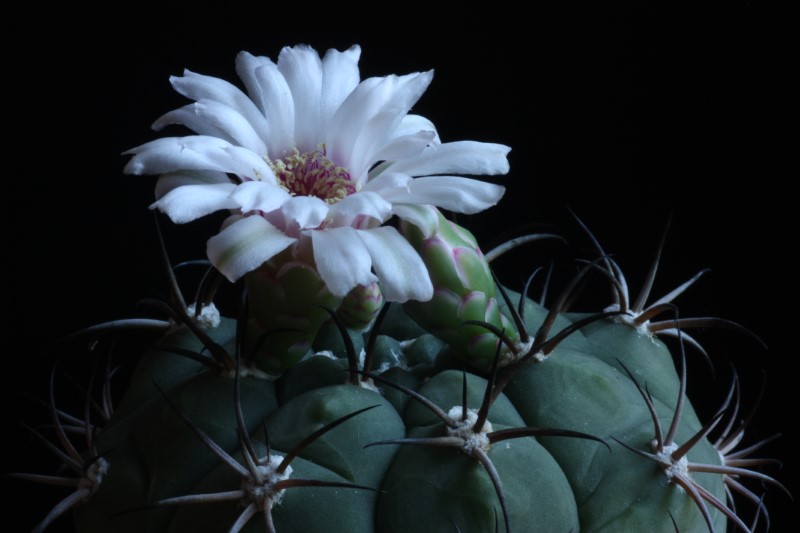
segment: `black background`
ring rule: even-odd
[[[78,350],[51,347],[55,340],[74,330],[101,321],[149,313],[135,304],[140,298],[163,293],[152,214],[148,210],[155,178],[122,176],[122,151],[156,137],[148,127],[159,115],[186,102],[169,87],[168,78],[185,68],[235,81],[234,58],[239,49],[276,58],[281,46],[306,42],[319,50],[362,44],[361,78],[435,68],[434,82],[414,110],[434,121],[444,141],[470,139],[510,144],[511,174],[495,181],[507,185],[507,194],[498,207],[463,221],[487,248],[507,231],[518,234],[532,227],[556,228],[579,250],[589,245],[566,208],[574,209],[624,268],[633,287],[640,285],[669,214],[673,221],[655,291],[658,297],[706,266],[713,270],[679,300],[683,316],[717,315],[739,322],[762,336],[769,350],[736,333],[713,330],[696,334],[706,343],[719,370],[716,382],[697,356],[690,352],[690,394],[706,417],[722,402],[731,360],[741,375],[745,407],[753,404],[764,372],[767,385],[765,397],[746,443],[781,432],[785,435],[763,453],[782,459],[784,469],[771,471],[792,490],[796,487],[794,372],[795,294],[793,198],[787,187],[797,171],[780,163],[789,151],[786,48],[781,15],[747,3],[732,2],[719,11],[593,10],[519,13],[492,6],[484,12],[453,10],[445,17],[417,11],[388,16],[370,12],[368,25],[330,8],[244,10],[221,4],[212,12],[164,4],[157,10],[141,4],[124,14],[49,11],[49,24],[32,15],[7,21],[5,139],[6,197],[13,206],[4,241],[7,286],[11,288],[4,379],[4,470],[48,471],[53,462],[18,424],[43,422],[45,414],[19,390],[43,396],[54,353],[68,353],[64,365],[80,368]],[[181,227],[162,224],[173,261],[203,257],[205,239],[216,230],[217,218]],[[498,268],[512,286],[555,253],[567,270],[567,256],[552,244],[525,248],[499,260]],[[15,482],[6,484],[17,494],[10,517],[29,528],[62,491],[39,491]],[[766,498],[777,531],[790,524],[790,499],[770,487]]]

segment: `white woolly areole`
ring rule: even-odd
[[[246,479],[243,484],[243,489],[250,498],[251,501],[262,503],[266,500],[271,500],[273,505],[279,505],[283,496],[284,490],[275,490],[274,485],[279,482],[290,478],[292,472],[292,468],[289,464],[281,474],[277,471],[284,457],[273,453],[269,458],[268,463],[257,467],[264,479],[263,483],[257,484],[254,478],[251,476]]]
[[[331,359],[336,360],[337,358],[333,352],[329,350],[320,350],[322,351],[315,352],[315,354],[313,355],[326,357]]]
[[[377,374],[381,374],[392,368],[397,367],[407,369],[404,354],[395,352],[394,350],[390,350],[390,355],[394,361],[394,365],[391,361],[384,361],[377,369],[371,371]],[[382,394],[379,387],[375,386],[372,379],[367,379],[369,380],[359,382],[361,387]],[[357,364],[359,369],[365,370],[366,352],[364,348],[362,348],[359,354]]]
[[[493,431],[492,425],[487,419],[477,433],[473,429],[478,419],[477,411],[473,409],[467,409],[466,417],[462,421],[463,411],[462,406],[454,406],[448,411],[448,415],[457,425],[453,428],[448,428],[448,434],[462,438],[465,442],[463,448],[469,454],[474,448],[479,447],[485,451],[487,451],[492,447],[487,434]]]
[[[519,341],[514,344],[514,351],[513,349],[514,356],[514,360],[518,360],[528,354],[533,346],[535,338],[531,335],[526,342]]]
[[[361,379],[358,380],[358,385],[362,388],[375,392],[382,395],[381,390],[376,386],[371,378],[365,380]],[[359,354],[358,359],[358,367],[363,370],[365,362],[366,356],[366,352],[364,348],[362,348]],[[384,363],[378,370],[379,374],[387,370],[389,367],[388,363]]]
[[[195,316],[196,310],[196,302],[186,307],[187,314],[191,317],[194,318],[198,325],[206,329],[213,329],[219,326],[221,320],[219,311],[212,302],[202,307],[199,315]]]
[[[672,457],[672,453],[680,447],[674,443],[666,447],[655,453],[657,459],[663,467],[668,480],[672,481],[673,478],[680,477],[686,479],[690,477],[688,459],[685,455],[676,462]]]
[[[533,346],[534,338],[532,334],[525,343],[521,340],[514,345],[514,350],[518,353],[525,354],[529,352]]]
[[[360,387],[365,389],[370,390],[380,395],[383,395],[381,389],[375,385],[371,378],[366,380],[359,379],[358,383]]]
[[[395,366],[400,366],[400,354],[399,354],[392,350],[390,354],[397,364],[392,365],[390,361],[384,361],[380,366],[375,372],[378,374],[380,374],[386,371]],[[364,371],[364,367],[366,358],[366,352],[364,348],[362,348],[359,354],[358,359],[358,367]]]
[[[83,477],[78,480],[78,489],[90,489],[90,496],[98,489],[108,471],[110,464],[105,458],[99,456],[86,470]]]
[[[540,363],[548,359],[549,355],[544,353],[541,350],[533,354],[532,358],[535,362]]]
[[[265,372],[254,366],[241,366],[239,369],[239,378],[247,378],[264,379],[268,381],[275,381],[281,376],[277,375],[272,375]],[[221,373],[222,377],[230,379],[235,379],[236,375],[236,368]]]
[[[389,364],[389,362],[384,362],[378,372],[383,372],[391,368],[396,367],[406,370],[409,368],[407,359],[406,352],[419,338],[415,338],[413,339],[405,340],[399,342],[400,352],[396,352],[394,349],[390,350],[390,354],[394,360],[394,364]]]
[[[616,315],[610,318],[613,322],[626,325],[633,328],[642,335],[653,336],[648,328],[649,320],[645,321],[640,324],[636,324],[635,320],[641,315],[641,313],[637,314],[629,311],[627,313]],[[615,303],[608,306],[602,311],[606,312],[619,312],[621,308],[619,304]]]
[[[362,347],[358,356],[358,360],[357,363],[359,368],[363,370],[366,357],[366,352],[364,348]]]
[[[399,342],[401,349],[405,351],[407,349],[411,347],[418,339],[418,336],[417,338],[413,338],[405,340],[403,340]]]
[[[379,373],[382,373],[392,368],[396,367],[407,370],[408,368],[407,360],[402,343],[401,343],[400,347],[401,351],[398,352],[391,348],[389,352],[393,360],[393,363],[388,361],[383,362],[378,370]]]

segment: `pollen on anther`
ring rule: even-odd
[[[269,162],[270,166],[278,179],[281,186],[294,196],[314,196],[329,204],[333,204],[356,192],[357,188],[346,168],[338,165],[328,158],[323,147],[317,150],[301,154],[296,148],[287,157]]]

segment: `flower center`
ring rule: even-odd
[[[290,155],[278,160],[268,162],[280,183],[292,196],[314,196],[330,204],[334,204],[351,194],[355,193],[357,189],[346,169],[336,164],[327,157],[324,146],[320,149],[302,154],[295,148]]]

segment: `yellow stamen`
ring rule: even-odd
[[[302,154],[295,147],[291,154],[281,159],[268,162],[283,188],[294,196],[314,196],[332,205],[358,190],[346,169],[336,164],[326,156],[324,145],[320,149]]]

